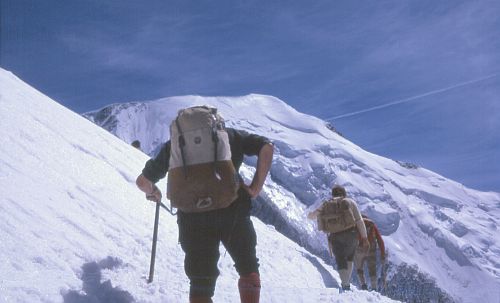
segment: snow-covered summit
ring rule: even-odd
[[[169,138],[168,127],[178,110],[188,106],[205,104],[217,107],[229,126],[264,135],[272,139],[276,148],[270,179],[255,205],[254,214],[313,253],[328,259],[324,236],[316,232],[315,224],[305,219],[307,209],[316,206],[321,198],[327,196],[333,183],[345,185],[350,195],[354,197],[363,211],[379,225],[387,245],[393,267],[392,296],[409,300],[418,296],[420,291],[436,291],[428,296],[437,300],[446,296],[441,290],[460,302],[497,302],[499,295],[497,290],[487,292],[488,288],[497,289],[500,285],[500,244],[498,240],[498,224],[500,217],[500,194],[492,192],[481,192],[467,188],[460,184],[430,171],[410,164],[381,157],[363,150],[336,133],[323,120],[300,113],[275,97],[254,94],[240,97],[212,97],[190,96],[174,97],[151,101],[117,104],[85,114],[87,118],[109,130],[127,143],[139,138],[145,151],[151,155]],[[426,277],[420,286],[413,284],[414,290],[400,289],[406,281],[396,271],[415,267]],[[433,284],[433,279],[438,289],[425,287],[429,284]],[[403,290],[408,293],[398,297]],[[415,281],[417,277],[406,277]],[[253,164],[251,158],[246,164]]]
[[[84,302],[188,302],[188,282],[183,270],[183,254],[177,242],[177,226],[173,217],[163,211],[160,220],[155,276],[153,284],[146,283],[149,266],[154,208],[135,187],[135,179],[148,157],[77,114],[70,111],[29,86],[9,72],[0,69],[0,183],[0,303],[63,302],[67,303]],[[321,260],[259,220],[253,219],[260,242],[257,248],[261,264],[262,282],[262,302],[394,302],[381,295],[364,291],[356,291],[338,295],[338,274]],[[236,285],[237,277],[230,258],[222,251],[220,264],[221,272],[216,291],[215,302],[240,302]]]

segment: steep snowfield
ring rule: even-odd
[[[345,185],[350,193],[358,202],[363,212],[375,220],[384,236],[387,245],[394,274],[404,266],[417,266],[420,272],[431,277],[419,286],[421,291],[426,292],[431,290],[425,286],[435,280],[435,284],[459,302],[498,302],[500,295],[500,246],[498,234],[498,224],[500,217],[500,197],[499,193],[475,191],[423,168],[381,157],[363,150],[331,130],[322,120],[298,112],[279,99],[270,96],[250,95],[239,97],[211,97],[189,96],[166,98],[154,101],[117,104],[86,114],[89,119],[102,126],[127,142],[139,139],[147,153],[154,154],[162,142],[169,138],[168,127],[178,110],[187,106],[205,104],[216,106],[226,119],[228,125],[264,135],[272,139],[276,148],[271,174],[254,212],[259,218],[273,225],[281,232],[315,254],[327,259],[325,237],[315,231],[315,224],[305,219],[306,210],[318,205],[320,198],[328,195],[332,184],[337,183]],[[416,299],[420,295],[416,292],[407,296],[397,292],[412,292],[400,288],[404,281],[399,276],[390,285],[393,297]],[[249,170],[242,173],[249,178]],[[252,164],[254,160],[250,159],[246,164]]]
[[[146,283],[149,265],[154,208],[135,187],[135,179],[148,157],[112,135],[33,89],[10,73],[0,69],[0,183],[0,302],[118,302],[187,302],[188,283],[183,270],[183,254],[177,242],[177,226],[174,217],[162,211],[160,222],[155,277],[153,284]],[[360,290],[338,295],[339,278],[333,268],[254,217],[259,243],[257,250],[261,265],[262,283],[262,302],[394,302],[378,294]],[[221,248],[221,272],[216,291],[215,302],[240,302],[236,287],[237,277],[229,256]],[[245,176],[251,173],[244,167]]]

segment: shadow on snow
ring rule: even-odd
[[[308,254],[303,253],[302,255],[314,266],[316,267],[322,278],[324,283],[325,288],[339,288],[339,285],[337,281],[324,266],[322,266],[320,262],[314,257]]]
[[[82,291],[70,291],[63,295],[64,303],[102,303],[106,302],[119,303],[130,303],[134,302],[132,295],[128,292],[112,286],[109,280],[101,283],[101,270],[106,269],[111,270],[121,265],[121,260],[109,256],[99,262],[93,262],[85,263],[82,267],[82,274],[81,279],[83,282],[83,286]]]

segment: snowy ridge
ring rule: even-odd
[[[63,107],[4,70],[0,69],[0,134],[4,143],[0,146],[0,302],[66,302],[188,302],[188,283],[183,270],[183,254],[177,242],[177,226],[174,218],[165,212],[161,213],[155,276],[153,284],[146,283],[149,266],[154,208],[135,187],[135,180],[148,157],[89,121]],[[259,220],[253,219],[260,242],[257,248],[261,264],[262,284],[262,302],[394,302],[378,294],[360,291],[338,295],[339,276],[331,267]],[[221,252],[221,275],[218,281],[215,302],[240,302],[236,286],[237,276],[229,256]]]
[[[255,214],[267,223],[271,223],[280,231],[315,254],[327,258],[325,237],[315,231],[315,223],[305,220],[305,212],[308,207],[316,206],[321,198],[327,195],[333,182],[343,184],[359,204],[363,212],[375,220],[384,236],[392,264],[406,268],[415,265],[420,272],[435,280],[436,285],[450,295],[458,302],[498,302],[500,281],[500,245],[498,241],[498,224],[500,217],[500,194],[492,192],[481,192],[471,189],[428,170],[378,156],[363,150],[328,128],[324,121],[298,112],[277,98],[261,95],[250,95],[239,97],[211,97],[189,96],[166,98],[154,101],[112,105],[103,109],[85,114],[89,119],[111,131],[126,142],[139,139],[147,153],[154,154],[160,143],[168,139],[168,125],[179,109],[193,105],[206,104],[216,106],[231,126],[264,135],[272,139],[276,149],[270,178],[256,205]],[[404,299],[413,300],[419,294],[415,293]],[[394,280],[395,285],[404,282]],[[486,289],[497,289],[490,292]]]

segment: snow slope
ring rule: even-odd
[[[29,86],[10,73],[0,69],[0,183],[0,303],[19,302],[187,302],[188,283],[183,271],[183,254],[177,242],[177,226],[174,217],[163,211],[160,220],[155,277],[153,284],[146,284],[149,265],[154,208],[135,187],[135,180],[148,157],[77,114],[70,111]],[[394,302],[378,294],[359,291],[338,295],[339,278],[333,268],[254,217],[259,243],[257,249],[261,264],[262,284],[262,302]],[[237,276],[229,256],[222,251],[220,263],[221,275],[217,285],[215,302],[240,302],[236,288]]]
[[[328,261],[325,237],[315,231],[315,223],[305,220],[305,210],[318,205],[320,199],[328,194],[333,183],[343,184],[358,202],[363,212],[375,220],[384,236],[393,269],[389,292],[392,297],[413,301],[424,300],[421,293],[429,294],[429,300],[448,302],[451,295],[456,302],[487,302],[498,303],[500,282],[500,246],[498,235],[498,222],[500,218],[500,194],[469,189],[458,183],[423,168],[381,157],[363,150],[338,134],[322,120],[298,112],[279,99],[270,96],[250,95],[239,97],[207,97],[193,96],[173,97],[147,102],[115,104],[84,115],[127,142],[139,139],[146,153],[153,154],[168,137],[168,126],[178,110],[187,106],[205,104],[216,106],[226,119],[228,125],[264,135],[272,139],[276,148],[270,179],[255,205],[254,214],[314,254]],[[243,173],[249,178],[250,168]],[[250,159],[245,163],[253,164],[254,160]]]

